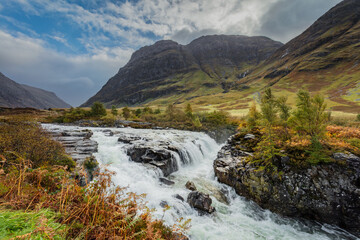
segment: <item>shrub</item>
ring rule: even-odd
[[[357,121],[360,121],[360,114],[358,114],[356,118]]]
[[[33,167],[38,167],[48,165],[55,165],[66,166],[70,169],[74,168],[76,164],[70,157],[65,154],[65,151],[61,144],[51,139],[47,132],[42,129],[38,124],[32,123],[14,122],[11,122],[0,125],[0,154],[9,159],[13,159],[14,161],[20,157],[28,159],[32,162]]]
[[[111,112],[114,116],[117,116],[118,115],[118,111],[116,107],[117,106],[112,105]]]
[[[90,116],[90,112],[85,110],[81,108],[70,108],[70,110],[64,114],[63,119],[62,117],[62,122],[66,123],[70,123],[76,121],[86,118]]]
[[[106,109],[102,103],[98,102],[94,102],[92,106],[91,107],[90,115],[96,117],[100,117],[105,116],[107,115],[106,110]]]
[[[126,120],[130,118],[131,114],[130,109],[128,107],[124,107],[122,110],[122,114],[123,116]]]

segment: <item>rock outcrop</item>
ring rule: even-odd
[[[283,215],[293,217],[298,217],[310,219],[325,223],[338,225],[360,237],[360,158],[351,154],[335,153],[333,157],[336,163],[326,164],[322,164],[302,169],[292,167],[288,165],[286,156],[278,163],[282,173],[281,175],[258,170],[258,168],[246,160],[246,156],[252,154],[241,150],[237,146],[243,145],[244,139],[239,141],[232,136],[218,154],[217,158],[214,162],[214,169],[216,176],[220,182],[224,183],[234,188],[238,194],[254,201],[262,207]],[[247,141],[254,140],[254,136],[247,135]]]

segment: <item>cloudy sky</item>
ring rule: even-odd
[[[341,0],[0,0],[0,72],[18,82],[52,91],[73,106],[78,106],[98,91],[130,58],[133,51],[145,45],[149,45],[161,39],[171,39],[185,45],[194,39],[203,35],[216,34],[264,35],[285,43],[302,32],[329,9],[337,4]]]

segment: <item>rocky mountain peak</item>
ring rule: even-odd
[[[130,60],[128,64],[130,64],[136,61],[138,61],[142,59],[149,58],[153,57],[153,56],[162,52],[170,50],[179,48],[180,45],[176,42],[171,40],[160,40],[155,43],[155,44],[148,46],[143,47],[133,53]]]

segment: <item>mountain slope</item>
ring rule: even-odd
[[[234,82],[250,68],[254,67],[267,58],[277,49],[283,45],[265,37],[228,36],[220,35],[202,37],[185,46],[179,44],[173,41],[167,40],[160,41],[151,46],[147,46],[140,49],[133,54],[129,62],[113,77],[108,81],[98,93],[87,101],[83,106],[88,106],[97,101],[105,102],[108,105],[112,104],[121,105],[135,105],[155,100],[164,97],[173,97],[172,101],[177,102],[201,96],[224,92],[228,91]]]
[[[250,75],[239,81],[240,84],[245,83],[250,85],[259,84],[263,86],[272,86],[287,95],[295,92],[300,88],[306,88],[311,91],[315,92],[319,92],[329,97],[330,106],[335,110],[350,111],[350,112],[359,111],[360,93],[360,1],[356,0],[344,0],[321,17],[303,33],[286,44],[279,49]]]
[[[71,106],[57,97],[54,93],[37,88],[19,84],[0,73],[0,107],[30,107],[42,109],[47,108],[67,108]]]

